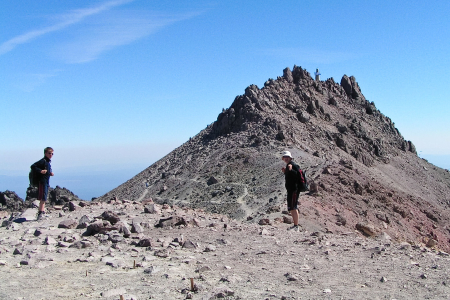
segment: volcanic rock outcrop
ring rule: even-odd
[[[15,192],[7,190],[3,192],[0,192],[0,211],[9,212],[17,212],[22,211],[27,208],[31,208],[37,205],[33,202],[37,200],[38,192],[37,187],[31,187],[31,186],[27,188],[26,198],[25,201],[16,194]],[[82,201],[79,197],[69,190],[63,187],[56,186],[56,188],[49,187],[48,198],[48,205],[55,205],[68,206],[70,202],[78,202]]]
[[[54,205],[65,205],[72,201],[82,201],[79,197],[69,190],[67,188],[56,186],[56,188],[49,188],[48,195],[48,200],[49,204]],[[26,207],[30,207],[29,203],[30,203],[37,199],[37,195],[38,191],[37,187],[29,187],[27,190],[26,200],[25,198]]]
[[[244,94],[236,97],[231,106],[220,113],[217,120],[188,141],[128,181],[95,201],[104,201],[114,198],[141,201],[151,198],[157,203],[207,209],[211,212],[226,214],[234,218],[258,222],[262,219],[272,220],[281,217],[285,206],[284,178],[281,169],[280,152],[288,149],[306,173],[315,190],[301,196],[301,222],[327,232],[346,232],[356,230],[365,235],[388,234],[396,240],[427,244],[436,242],[438,247],[449,250],[450,226],[450,173],[418,157],[413,143],[404,139],[392,120],[377,109],[374,103],[365,98],[355,78],[344,75],[339,85],[333,78],[322,81],[314,81],[309,73],[300,67],[294,66],[293,70],[286,68],[280,78],[267,80],[262,89],[253,84],[246,88]]]
[[[16,193],[12,191],[7,190],[3,192],[0,192],[0,202],[1,206],[0,207],[0,211],[19,211],[23,209],[23,199],[19,197]]]

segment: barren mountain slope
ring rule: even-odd
[[[357,228],[366,235],[375,235],[385,232],[397,240],[415,243],[428,243],[431,247],[437,242],[437,247],[450,251],[450,224],[450,175],[448,171],[439,168],[418,157],[414,145],[409,141],[405,141],[393,122],[376,108],[374,103],[366,100],[354,78],[343,75],[340,85],[332,79],[317,82],[313,80],[308,72],[295,65],[292,71],[287,67],[276,80],[269,79],[261,89],[254,85],[247,87],[244,95],[238,96],[230,107],[219,114],[217,121],[160,160],[125,183],[98,199],[102,201],[116,197],[120,199],[139,200],[151,198],[157,202],[205,208],[212,212],[223,213],[235,218],[258,222],[262,219],[272,220],[281,216],[281,211],[285,209],[284,179],[281,170],[283,164],[279,157],[282,150],[290,150],[298,163],[306,170],[311,185],[317,189],[301,197],[301,224],[331,232],[346,232]]]

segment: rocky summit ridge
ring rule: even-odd
[[[246,88],[244,94],[236,97],[231,106],[220,113],[215,121],[194,137],[131,179],[96,200],[103,201],[115,198],[139,201],[151,198],[157,203],[200,208],[250,222],[271,223],[282,218],[285,207],[284,178],[280,170],[283,164],[279,157],[282,150],[289,150],[302,168],[306,170],[311,186],[311,191],[301,196],[301,225],[313,229],[340,233],[355,229],[368,236],[387,234],[400,241],[407,241],[414,244],[423,243],[450,251],[450,173],[418,157],[413,143],[404,139],[392,120],[377,109],[374,103],[365,98],[355,78],[344,75],[338,84],[332,77],[324,81],[315,81],[307,71],[295,65],[292,70],[285,68],[282,76],[266,81],[262,89],[253,84]]]

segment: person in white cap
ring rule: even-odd
[[[285,185],[287,192],[287,202],[288,210],[291,214],[293,221],[294,225],[287,230],[299,231],[299,219],[298,206],[299,192],[298,177],[300,168],[297,164],[293,162],[293,157],[289,151],[284,151],[282,154],[282,160],[286,163],[286,167],[281,168],[285,176]]]

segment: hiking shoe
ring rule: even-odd
[[[299,230],[299,226],[298,225],[294,225],[294,226],[288,228],[287,230],[289,231],[293,231],[298,232]]]
[[[41,221],[39,220],[47,219],[47,215],[46,217],[45,212],[41,212],[37,214],[36,222],[37,221]]]

